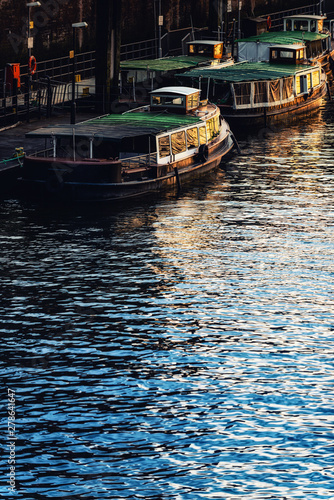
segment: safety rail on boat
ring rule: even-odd
[[[205,119],[208,119],[212,117],[216,114],[217,110],[217,106],[215,104],[211,103],[210,103],[209,107],[212,107],[213,105],[213,109],[210,111],[206,109],[200,109],[200,108],[195,111],[195,115],[201,118],[205,117]]]
[[[52,157],[53,155],[53,148],[47,148],[45,149],[36,151],[32,153],[27,154],[27,156],[40,157],[44,157],[44,158],[48,157]]]
[[[121,159],[123,169],[124,168],[129,169],[133,169],[145,167],[149,168],[152,164],[156,164],[157,162],[157,153],[155,152],[153,153],[152,153]]]

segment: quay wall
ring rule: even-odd
[[[34,45],[32,52],[38,60],[50,59],[62,56],[72,48],[73,38],[71,23],[84,20],[89,24],[88,28],[77,30],[77,47],[81,50],[95,50],[95,14],[96,2],[101,0],[40,0],[41,7],[31,7],[30,18],[34,23],[33,35]],[[3,68],[6,62],[14,62],[27,63],[27,57],[28,9],[24,0],[0,0],[0,68]],[[169,0],[161,0],[161,6],[164,22],[162,28],[162,34],[168,31],[188,27],[192,25],[199,28],[207,26],[213,28],[218,25],[218,12],[222,3],[226,7],[226,1],[218,0]],[[124,44],[157,37],[157,11],[159,3],[157,0],[128,0],[122,2],[122,10],[121,43]],[[305,0],[242,0],[242,7],[241,16],[244,17],[315,3]],[[237,17],[238,0],[232,0],[233,12],[229,14],[230,18]]]

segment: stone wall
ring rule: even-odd
[[[33,53],[37,59],[49,59],[67,54],[72,47],[72,32],[71,23],[83,20],[89,24],[88,29],[78,30],[77,41],[82,50],[95,50],[95,0],[40,0],[41,7],[31,7],[31,18],[34,22],[34,46]],[[27,27],[28,9],[24,0],[0,0],[0,68],[4,66],[6,62],[18,62],[25,63],[27,59]],[[162,12],[164,19],[162,34],[167,31],[191,26],[200,27],[208,26],[213,27],[218,26],[218,11],[221,0],[161,0]],[[128,0],[122,4],[122,44],[156,37],[157,24],[156,19],[159,0]],[[252,14],[257,15],[267,12],[313,3],[306,0],[242,0],[242,18]],[[236,12],[230,16],[237,15],[238,0],[232,0],[232,5]],[[225,0],[222,5],[227,5]]]

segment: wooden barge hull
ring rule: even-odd
[[[86,202],[120,201],[142,196],[152,193],[162,192],[175,188],[180,188],[184,183],[188,183],[197,178],[218,167],[223,158],[227,157],[234,145],[232,136],[229,132],[224,139],[217,144],[209,147],[208,157],[195,160],[191,159],[170,163],[163,174],[158,176],[156,167],[149,167],[125,173],[121,166],[121,161],[103,162],[103,169],[109,171],[109,176],[114,182],[99,181],[95,179],[83,179],[82,166],[87,166],[87,171],[92,171],[90,162],[76,162],[69,160],[60,161],[60,159],[31,157],[27,156],[24,161],[23,176],[19,179],[22,195],[43,200]],[[124,175],[133,177],[133,180],[121,180]],[[36,170],[41,174],[36,176]],[[98,162],[95,167],[99,168]]]
[[[327,92],[326,82],[323,83],[314,93],[298,97],[292,102],[287,104],[265,107],[236,110],[229,106],[219,105],[222,116],[227,120],[232,128],[242,125],[246,127],[253,126],[266,126],[270,124],[276,124],[280,122],[285,123],[290,122],[302,116],[307,116],[319,110],[321,102]]]

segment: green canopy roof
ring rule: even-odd
[[[264,43],[290,44],[320,40],[328,38],[328,34],[315,33],[311,32],[303,31],[273,31],[271,32],[266,32],[246,38],[235,40],[238,42],[256,42],[258,41]]]
[[[167,112],[156,113],[134,112],[129,112],[119,115],[115,114],[107,115],[89,120],[73,125],[60,125],[41,128],[27,133],[26,137],[69,137],[84,138],[88,139],[95,136],[107,141],[119,141],[125,137],[130,137],[146,135],[155,135],[166,131],[171,130],[201,122],[201,118],[188,115],[183,115],[171,114]]]
[[[181,55],[183,56],[178,56],[162,58],[158,59],[148,59],[136,60],[122,61],[120,65],[121,70],[139,70],[162,71],[169,71],[185,69],[196,66],[202,63],[208,63],[213,59],[206,56],[191,56]]]
[[[296,72],[303,71],[307,69],[318,69],[314,66],[302,65],[274,64],[263,62],[247,63],[249,62],[242,62],[229,66],[216,69],[205,69],[196,68],[176,76],[197,79],[201,78],[205,79],[209,77],[217,81],[236,82],[264,80],[271,80],[294,75]]]

